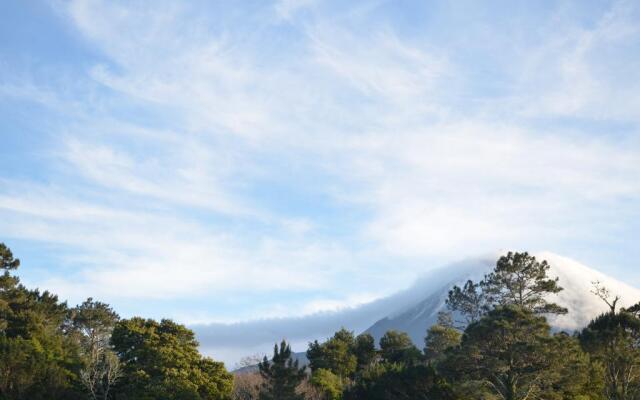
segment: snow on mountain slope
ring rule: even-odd
[[[393,329],[408,332],[417,346],[422,347],[427,328],[436,322],[437,313],[445,308],[445,300],[449,290],[455,284],[462,285],[468,278],[478,282],[484,275],[492,270],[500,254],[496,253],[487,256],[472,258],[429,271],[409,288],[360,306],[332,312],[321,312],[309,315],[248,321],[229,324],[219,323],[192,325],[201,344],[201,351],[225,361],[231,365],[243,356],[256,353],[271,353],[274,344],[286,337],[295,351],[305,351],[308,342],[315,339],[323,341],[343,326],[358,333],[365,331],[372,333],[377,340],[388,330]],[[628,306],[640,301],[640,290],[619,281],[570,259],[548,252],[534,254],[540,260],[546,259],[551,265],[550,275],[559,277],[560,285],[565,289],[551,300],[567,307],[570,311],[567,315],[549,318],[555,328],[569,331],[583,327],[590,319],[607,310],[607,305],[591,293],[593,281],[599,281],[613,293],[622,296],[620,306]]]
[[[550,276],[559,278],[560,286],[565,289],[558,294],[549,296],[549,300],[569,308],[569,314],[549,317],[550,324],[557,329],[571,331],[585,326],[593,317],[607,310],[606,304],[592,293],[593,286],[592,282],[598,281],[616,295],[621,296],[620,307],[629,306],[640,301],[640,290],[626,284],[568,258],[548,252],[535,254],[537,260],[547,260],[551,267],[549,272]],[[408,291],[414,293],[426,288],[425,282],[431,282],[430,289],[422,292],[421,300],[405,308],[397,311],[379,320],[366,330],[378,339],[388,330],[392,329],[407,332],[418,346],[422,345],[427,328],[436,322],[438,312],[446,308],[445,302],[449,289],[455,284],[462,285],[468,279],[479,280],[492,269],[498,256],[473,260],[451,265],[443,269],[433,271],[419,281]]]
[[[549,317],[550,324],[557,328],[567,330],[579,329],[586,325],[591,319],[599,314],[608,310],[607,305],[592,293],[593,287],[593,282],[597,281],[610,290],[611,294],[620,296],[619,307],[628,307],[640,301],[640,290],[608,276],[601,272],[590,268],[571,259],[547,252],[535,255],[539,259],[545,259],[551,264],[550,275],[559,278],[560,285],[565,289],[549,299],[568,308],[570,312],[566,315]]]

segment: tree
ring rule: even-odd
[[[67,369],[67,365],[73,365],[73,360],[64,357],[65,350],[64,343],[59,336],[42,340],[34,338],[27,339],[22,337],[9,338],[0,335],[0,399],[7,400],[36,400],[69,399],[78,398],[72,387],[73,374],[71,370]]]
[[[402,363],[410,365],[416,363],[421,360],[421,353],[415,346],[407,333],[393,330],[388,330],[380,340],[380,351],[383,361],[390,363]]]
[[[556,304],[547,301],[545,297],[549,294],[556,294],[564,289],[558,285],[558,278],[552,279],[548,278],[547,273],[550,267],[546,260],[538,262],[534,256],[530,256],[527,252],[519,253],[509,252],[504,256],[500,257],[493,271],[485,277],[481,284],[482,288],[490,303],[501,305],[507,305],[512,304],[537,313],[544,313],[563,314],[567,313],[567,309]]]
[[[459,345],[462,335],[458,330],[453,327],[453,322],[449,313],[439,313],[438,322],[428,329],[426,334],[424,352],[426,360],[431,363],[436,363],[442,359],[443,359],[447,350],[456,346]]]
[[[239,362],[235,363],[234,370],[243,370],[240,372],[244,372],[244,370],[250,370],[255,368],[262,360],[265,355],[264,353],[255,353],[250,355],[242,357]]]
[[[450,400],[455,398],[453,391],[444,379],[438,375],[432,367],[420,365],[416,366],[408,366],[400,364],[374,364],[366,368],[353,386],[349,387],[344,394],[344,400]]]
[[[297,392],[306,400],[326,400],[327,394],[326,392],[320,389],[311,382],[311,376],[307,376],[303,381],[298,387]]]
[[[514,305],[538,314],[565,314],[567,309],[546,299],[548,295],[558,293],[564,289],[558,285],[558,278],[552,279],[547,276],[549,265],[545,260],[538,262],[535,257],[531,256],[526,252],[520,253],[509,252],[504,256],[499,258],[493,271],[485,276],[483,280],[478,283],[468,280],[462,289],[456,285],[450,290],[446,303],[449,309],[465,317],[464,326],[476,322],[491,309],[498,306]]]
[[[455,285],[453,287],[449,292],[446,302],[448,309],[461,315],[464,319],[462,328],[471,323],[478,321],[486,312],[489,308],[484,294],[481,289],[479,284],[474,283],[472,280],[468,280],[462,288]]]
[[[123,372],[118,358],[111,348],[109,343],[113,329],[119,318],[116,312],[107,304],[94,301],[89,297],[85,302],[69,311],[70,334],[75,334],[82,352],[83,366],[80,372],[80,380],[82,384],[89,393],[92,399],[96,400],[100,399],[107,400],[111,390],[115,384],[121,377]]]
[[[20,280],[9,272],[18,269],[20,263],[5,244],[0,243],[0,268],[5,271],[0,277],[0,399],[6,400],[73,399],[79,395],[73,390],[77,371],[80,364],[77,348],[74,341],[66,335],[64,328],[67,311],[67,305],[58,301],[58,297],[46,291],[30,290],[20,284]]]
[[[227,398],[231,394],[233,378],[225,369],[223,364],[201,356],[198,351],[198,345],[193,332],[185,327],[170,320],[163,319],[159,322],[136,317],[131,319],[119,321],[114,327],[111,340],[114,350],[123,364],[123,376],[117,387],[117,396],[119,400],[125,399],[148,400],[161,398],[168,400],[210,400]]]
[[[309,364],[310,369],[313,371],[319,369],[329,369],[329,364],[327,359],[324,354],[324,350],[322,344],[317,341],[319,340],[314,340],[313,342],[309,342],[308,347],[306,354]]]
[[[14,259],[13,255],[11,251],[4,243],[0,243],[0,269],[4,269],[6,272],[17,269],[20,265],[20,259]]]
[[[93,358],[89,358],[80,372],[80,381],[85,388],[89,393],[92,399],[96,400],[101,399],[106,400],[110,398],[110,392],[120,378],[123,374],[121,363],[116,355],[113,351],[106,349],[106,350],[95,353]]]
[[[617,304],[620,299],[618,295],[613,296],[608,288],[607,288],[600,283],[600,281],[592,281],[593,288],[591,292],[598,297],[610,308],[610,312],[615,314]]]
[[[619,400],[636,399],[640,394],[640,319],[633,314],[624,310],[616,312],[612,306],[612,310],[595,318],[580,334],[580,340],[585,350],[591,354],[593,358],[604,366],[605,394],[608,399]]]
[[[588,353],[584,352],[577,337],[561,332],[554,335],[552,340],[547,348],[549,360],[549,366],[541,380],[540,391],[545,399],[553,400],[570,399],[582,399],[603,400],[604,389],[603,370],[601,364],[592,360]]]
[[[362,370],[371,364],[376,359],[377,353],[375,347],[375,342],[372,334],[365,333],[357,336],[354,350],[357,361],[357,369],[358,371]]]
[[[298,364],[298,360],[293,360],[291,356],[291,348],[284,340],[280,343],[280,347],[276,344],[274,347],[274,353],[271,362],[265,356],[263,360],[259,365],[259,370],[261,375],[264,380],[259,397],[260,400],[303,400],[303,396],[297,393],[296,390],[305,377],[305,367],[299,368]]]
[[[544,346],[542,341],[550,329],[543,320],[515,307],[499,307],[489,312],[485,317],[469,325],[463,335],[460,348],[447,359],[444,370],[455,380],[464,383],[461,387],[471,387],[475,391],[488,391],[504,400],[526,399],[529,395],[534,394],[543,370],[546,365],[536,356]]]
[[[464,333],[460,346],[446,356],[439,369],[457,383],[463,393],[466,389],[472,393],[485,393],[506,400],[520,400],[536,398],[553,398],[560,393],[567,393],[570,399],[575,394],[584,395],[588,394],[589,362],[577,345],[570,345],[568,336],[554,337],[550,335],[550,328],[543,316],[536,315],[533,311],[515,305],[497,306],[480,320],[469,325]]]
[[[12,294],[15,294],[15,290],[18,288],[19,280],[10,274],[10,271],[17,269],[20,264],[20,259],[14,259],[12,252],[4,243],[0,243],[0,270],[4,270],[0,278],[0,333],[2,333],[8,328],[8,318],[11,313],[9,303],[12,299]]]
[[[234,376],[232,399],[237,400],[258,400],[259,392],[260,387],[263,382],[262,378],[258,372],[236,372]]]
[[[342,379],[329,370],[323,369],[322,368],[313,372],[312,376],[310,380],[311,384],[318,389],[321,394],[322,394],[323,400],[338,400],[342,398],[343,387],[344,385]]]
[[[307,353],[310,368],[314,371],[320,369],[325,369],[330,371],[341,378],[347,378],[353,375],[357,369],[358,363],[358,358],[356,354],[356,340],[353,333],[343,328],[336,332],[333,337],[321,344],[316,341],[310,343]]]
[[[216,361],[209,357],[201,357],[193,366],[192,374],[194,382],[198,389],[198,396],[190,397],[194,399],[211,400],[228,399],[233,389],[233,375],[228,372],[222,362]]]

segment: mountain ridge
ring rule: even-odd
[[[497,259],[505,252],[497,252],[468,258],[425,272],[410,287],[383,298],[355,307],[332,312],[327,311],[305,316],[258,320],[227,324],[220,323],[192,325],[204,353],[223,359],[230,364],[249,354],[269,354],[274,344],[285,338],[296,349],[305,349],[309,341],[315,340],[324,341],[342,326],[357,333],[369,332],[378,340],[388,329],[406,330],[417,346],[421,349],[426,331],[436,320],[438,311],[444,309],[446,296],[454,284],[462,285],[468,279],[478,281],[495,266]],[[556,330],[572,331],[585,325],[593,318],[608,309],[605,303],[592,294],[592,281],[597,280],[610,289],[612,294],[621,296],[620,306],[629,306],[640,301],[640,290],[569,258],[550,252],[533,252],[539,261],[546,260],[551,264],[550,275],[559,277],[564,290],[551,300],[570,309],[566,316],[549,316],[549,321]]]
[[[565,315],[547,315],[550,325],[557,330],[571,331],[582,328],[594,317],[608,310],[608,306],[591,292],[594,282],[599,282],[610,290],[613,296],[618,294],[621,298],[619,303],[621,307],[628,306],[640,301],[640,290],[569,258],[548,251],[533,254],[538,261],[546,260],[550,266],[548,274],[551,278],[559,277],[559,285],[564,289],[557,294],[549,295],[547,299],[568,308],[569,312]],[[376,341],[387,331],[391,329],[407,332],[418,347],[422,344],[427,329],[437,321],[438,312],[446,309],[445,301],[449,291],[453,285],[463,285],[469,278],[477,282],[486,274],[491,272],[496,260],[489,264],[484,256],[479,262],[464,262],[453,264],[444,269],[451,274],[449,280],[438,289],[427,295],[419,302],[409,307],[394,313],[377,321],[364,331],[373,335]],[[427,277],[444,272],[441,268],[421,279],[430,279]]]

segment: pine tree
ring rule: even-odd
[[[5,271],[14,270],[18,268],[20,264],[20,259],[14,259],[13,255],[11,251],[4,243],[0,243],[0,269],[4,269]]]
[[[265,355],[263,360],[259,365],[259,370],[264,381],[262,385],[259,397],[260,400],[302,400],[305,398],[300,394],[296,390],[305,377],[305,367],[299,368],[298,364],[298,360],[293,360],[291,356],[291,347],[283,340],[279,345],[274,345],[274,355],[270,362]]]
[[[563,314],[567,313],[567,309],[549,301],[545,298],[548,294],[556,294],[564,289],[558,285],[558,278],[552,279],[546,275],[550,267],[546,260],[538,262],[535,257],[530,255],[526,252],[522,253],[509,252],[507,255],[500,257],[492,273],[488,274],[480,284],[490,303],[501,305],[515,305],[538,314]]]
[[[620,400],[637,399],[640,394],[640,319],[630,312],[623,310],[617,312],[612,310],[597,317],[580,333],[580,340],[585,350],[589,352],[593,358],[604,366],[605,392],[607,398],[613,400]]]
[[[567,314],[567,309],[546,299],[549,294],[556,294],[564,289],[558,285],[558,278],[549,278],[547,274],[550,267],[547,261],[538,262],[535,257],[526,253],[510,252],[499,258],[493,271],[485,276],[478,284],[470,280],[466,282],[463,288],[455,286],[450,290],[446,304],[450,310],[464,317],[463,326],[468,325],[477,321],[494,307],[501,306],[513,305],[537,314]]]
[[[79,365],[79,356],[76,344],[66,334],[64,327],[68,309],[66,303],[61,303],[56,296],[46,291],[30,290],[23,286],[17,276],[12,275],[10,271],[16,270],[20,265],[20,261],[14,258],[10,249],[0,242],[0,270],[5,270],[0,276],[0,399],[15,400],[34,400],[75,399],[80,394],[74,391],[74,375]]]
[[[464,333],[460,346],[447,355],[446,359],[438,365],[438,370],[455,382],[455,386],[463,397],[496,398],[511,400],[570,398],[598,399],[597,383],[591,379],[589,359],[575,343],[575,339],[566,335],[552,336],[550,328],[545,318],[517,305],[497,306],[480,320],[468,326]]]
[[[411,366],[394,363],[381,363],[371,365],[365,369],[353,385],[347,387],[343,395],[343,400],[452,400],[456,399],[451,387],[442,377],[438,375],[433,367],[421,365]]]
[[[459,322],[462,324],[461,330],[465,326],[477,321],[488,311],[489,307],[479,284],[475,283],[469,279],[462,288],[455,285],[449,292],[446,302],[447,308],[462,316],[464,320]]]

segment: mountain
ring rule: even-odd
[[[291,343],[294,350],[301,352],[306,350],[308,342],[315,339],[322,341],[328,338],[342,326],[359,334],[364,331],[369,332],[378,339],[389,329],[406,331],[420,348],[428,327],[436,321],[437,313],[445,307],[445,302],[449,289],[455,284],[461,285],[468,279],[479,280],[494,267],[500,254],[496,253],[483,257],[471,258],[436,269],[428,271],[410,287],[394,294],[357,307],[317,313],[309,315],[255,320],[228,324],[218,323],[191,325],[201,344],[201,351],[232,365],[244,356],[257,353],[270,355],[274,344],[284,338]],[[567,315],[549,318],[555,328],[569,331],[580,328],[588,323],[590,319],[607,310],[607,306],[591,292],[593,281],[599,281],[613,293],[622,297],[620,306],[628,306],[640,301],[640,290],[626,284],[568,258],[547,252],[533,254],[540,260],[547,260],[551,266],[550,275],[559,277],[559,283],[565,289],[552,300],[570,309]]]
[[[558,277],[560,285],[565,289],[556,295],[552,295],[547,299],[568,308],[569,312],[565,315],[548,317],[550,324],[557,330],[573,331],[586,325],[593,317],[608,310],[607,305],[592,293],[593,283],[597,281],[610,290],[612,294],[621,296],[620,306],[629,306],[640,301],[640,290],[626,284],[568,258],[548,252],[543,252],[535,255],[538,260],[547,260],[550,265],[549,276]],[[417,346],[421,346],[427,329],[436,322],[438,312],[446,309],[445,300],[451,287],[455,284],[461,286],[469,279],[477,281],[493,269],[497,257],[471,260],[451,265],[443,269],[433,271],[416,283],[409,292],[423,292],[421,300],[399,309],[379,320],[364,331],[372,334],[377,340],[387,331],[391,329],[407,332]]]

